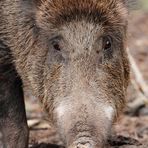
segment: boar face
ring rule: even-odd
[[[129,67],[125,47],[126,49],[126,29],[127,23],[126,18],[127,12],[125,3],[121,0],[64,0],[50,0],[40,2],[36,8],[34,34],[35,41],[33,45],[35,49],[30,52],[30,56],[28,64],[31,67],[28,73],[28,78],[33,89],[36,95],[40,98],[42,103],[50,118],[56,125],[61,136],[67,147],[86,147],[88,148],[103,147],[104,144],[110,132],[112,123],[123,108],[125,101],[125,92],[128,84],[129,74]]]

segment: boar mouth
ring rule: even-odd
[[[89,143],[91,142],[82,142],[84,143],[79,143],[74,146],[70,146],[69,148],[93,148],[93,146]]]
[[[91,140],[87,141],[89,140],[83,141],[80,139],[79,138],[79,142],[76,142],[74,143],[70,146],[67,148],[103,148],[104,146],[104,144],[97,145],[94,141]],[[84,138],[84,137],[83,136],[83,138]],[[80,143],[80,141],[81,141],[81,142]]]

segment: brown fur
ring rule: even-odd
[[[110,25],[122,25],[122,21],[126,21],[122,18],[126,16],[127,11],[120,0],[116,4],[116,0],[111,0],[109,1],[105,0],[101,0],[97,2],[96,0],[72,0],[62,1],[58,0],[60,1],[44,1],[36,8],[39,9],[39,10],[37,14],[37,18],[38,18],[40,22],[47,22],[44,20],[50,20],[50,24],[51,22],[53,26],[58,26],[66,22],[69,22],[73,20],[77,21],[82,19],[86,19],[86,21],[92,22],[96,24],[97,23],[101,23],[105,26]],[[43,24],[44,23],[40,24],[43,25]],[[49,24],[44,24],[47,25]]]
[[[126,44],[127,16],[128,12],[127,7],[127,1],[123,0],[40,0],[36,1],[11,0],[2,0],[0,3],[0,45],[4,44],[4,46],[7,46],[8,50],[5,50],[0,46],[0,66],[4,66],[7,60],[1,56],[1,51],[6,51],[6,55],[10,55],[9,62],[14,71],[20,76],[24,86],[25,86],[32,90],[35,96],[39,98],[50,119],[56,126],[66,146],[74,148],[78,145],[86,142],[93,146],[93,148],[99,147],[103,147],[110,132],[111,125],[122,110],[125,104],[125,97],[129,79],[129,65],[126,52]],[[102,49],[102,37],[109,36],[113,39],[113,51],[105,53]],[[114,113],[109,120],[107,117],[108,113],[107,106],[112,107]],[[57,42],[62,50],[56,52],[53,48],[53,42]],[[0,72],[0,76],[2,76],[4,72]]]

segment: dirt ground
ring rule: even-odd
[[[118,121],[114,126],[116,134],[110,139],[109,140],[109,146],[105,146],[108,148],[148,148],[148,109],[144,108],[146,109],[141,110],[139,116],[131,116],[123,114]],[[30,135],[29,148],[57,148],[61,147],[62,143],[59,138],[55,130],[51,126],[47,124],[45,117],[38,104],[38,101],[33,97],[28,97],[28,94],[26,97],[26,106],[28,119],[28,123],[30,128]],[[141,70],[146,82],[148,83],[148,65],[147,67],[148,61],[148,12],[138,11],[139,12],[135,12],[130,16],[129,29],[129,46],[131,54],[132,54]],[[128,95],[128,99],[130,100],[132,96],[132,98],[136,97],[136,92],[132,92],[134,91],[129,86]],[[1,139],[1,134],[0,137]]]

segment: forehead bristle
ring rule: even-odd
[[[59,26],[66,22],[70,22],[74,20],[76,21],[83,20],[87,20],[85,21],[97,24],[95,23],[110,24],[117,23],[118,25],[122,24],[124,19],[125,19],[126,13],[127,13],[123,3],[119,0],[49,0],[42,2],[42,3],[39,7],[39,15],[42,22],[45,20],[49,20],[50,22],[53,26]]]

